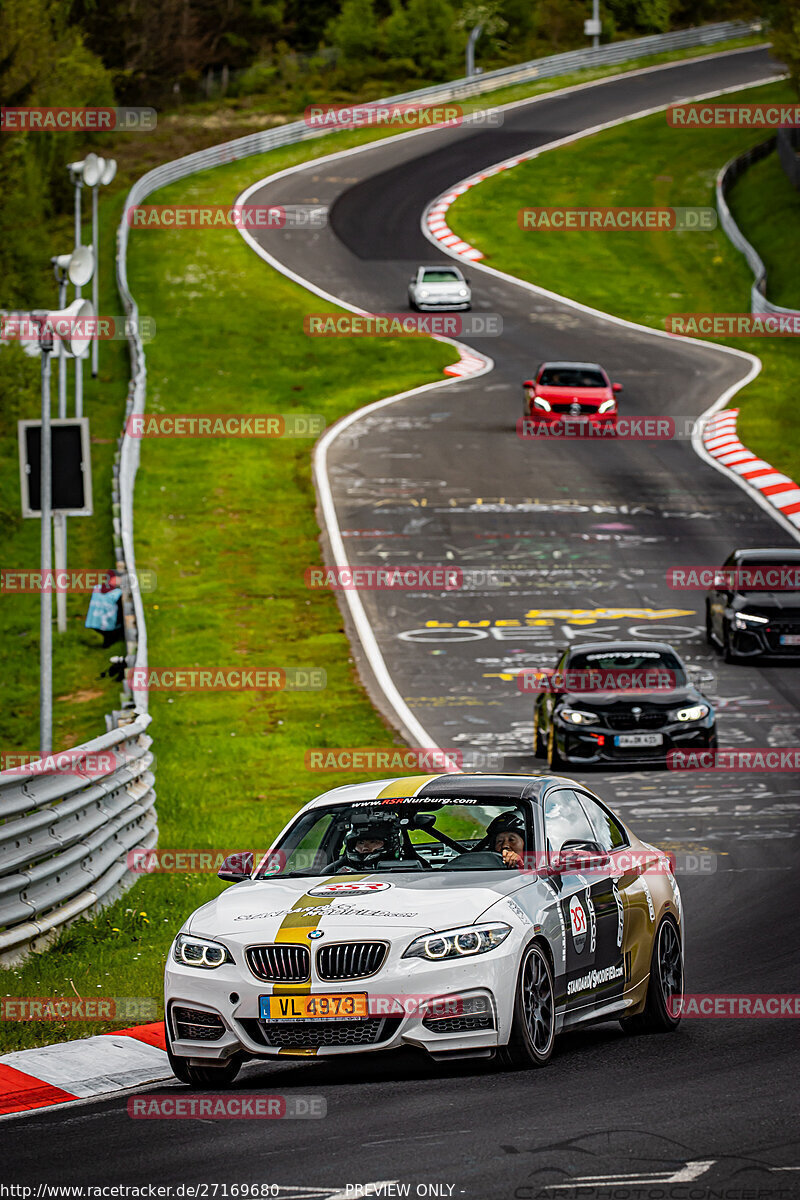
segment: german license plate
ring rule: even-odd
[[[787,635],[781,635],[780,640],[780,645],[795,646],[800,645],[800,634],[789,634]]]
[[[313,1021],[332,1018],[347,1019],[364,1019],[369,1017],[367,993],[352,994],[336,993],[334,994],[314,994],[294,996],[259,996],[259,1016],[263,1020]]]
[[[615,736],[615,745],[621,748],[638,747],[655,747],[663,745],[663,735],[660,733],[633,733],[629,734],[623,734]]]

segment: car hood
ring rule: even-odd
[[[465,281],[454,281],[446,283],[441,282],[437,283],[418,283],[415,285],[418,290],[426,290],[430,292],[434,292],[446,294],[457,294],[460,290],[469,288]]]
[[[702,702],[710,703],[695,686],[689,686],[667,690],[646,690],[626,692],[618,690],[590,692],[586,691],[564,692],[560,698],[559,703],[570,707],[606,710],[612,708],[628,712],[633,706],[646,704],[650,708],[656,706],[668,709]]]
[[[776,615],[800,615],[800,595],[796,592],[754,592],[735,595],[732,602],[732,608],[736,611],[748,612],[757,615],[771,616]]]
[[[231,936],[248,942],[273,939],[291,911],[307,917],[308,924],[340,935],[353,928],[374,931],[398,928],[423,932],[454,928],[472,923],[495,902],[531,882],[531,877],[515,871],[500,870],[477,872],[376,873],[363,880],[363,884],[380,885],[378,890],[367,892],[355,890],[349,895],[313,895],[331,883],[351,882],[352,877],[342,876],[324,878],[249,880],[230,887],[192,914],[187,929],[196,935]]]
[[[599,403],[614,396],[611,388],[585,388],[557,387],[536,385],[536,394],[544,399],[561,403],[568,403],[574,400]]]

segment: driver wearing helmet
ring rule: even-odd
[[[522,868],[524,864],[525,840],[525,824],[521,815],[513,810],[496,816],[487,829],[486,839],[489,850],[501,855],[504,863],[507,867]]]
[[[399,833],[390,822],[377,820],[362,824],[354,825],[344,839],[344,847],[341,857],[328,868],[333,872],[350,872],[376,869],[381,860],[400,857],[398,850]]]

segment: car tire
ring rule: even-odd
[[[525,949],[517,978],[511,1033],[508,1043],[499,1049],[499,1062],[508,1069],[522,1070],[545,1066],[552,1054],[555,1040],[555,991],[553,974],[547,953],[540,942],[533,942]]]
[[[680,933],[674,919],[668,915],[662,920],[654,939],[648,986],[644,1008],[641,1013],[619,1020],[624,1032],[635,1034],[644,1034],[673,1031],[678,1027],[681,1017],[670,1012],[670,1001],[683,996],[683,960]]]
[[[547,759],[548,767],[553,771],[557,770],[563,765],[563,761],[559,752],[555,737],[555,732],[554,723],[551,721],[547,744]]]
[[[731,647],[730,634],[730,627],[728,622],[723,621],[723,657],[725,662],[729,664],[733,663],[737,660],[737,656]]]
[[[169,1063],[173,1073],[178,1080],[194,1088],[217,1087],[225,1087],[233,1083],[242,1066],[242,1058],[236,1055],[223,1065],[194,1066],[183,1056],[175,1055],[172,1050],[169,1034],[167,1032],[166,1046]]]

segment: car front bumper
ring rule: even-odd
[[[513,932],[500,947],[465,961],[430,963],[421,959],[402,959],[400,955],[411,939],[405,939],[399,949],[392,947],[383,970],[368,979],[331,982],[315,979],[305,985],[270,985],[254,977],[240,961],[209,971],[183,966],[170,957],[165,973],[165,1011],[173,1054],[201,1063],[225,1062],[236,1053],[255,1058],[330,1056],[414,1046],[435,1055],[490,1051],[509,1040],[520,946]],[[338,1022],[326,1018],[313,1023],[320,1035],[307,1035],[308,1024],[261,1021],[259,1014],[259,996],[367,993],[370,1021],[382,1022],[376,1037],[365,1044],[345,1044],[342,1039],[363,1036],[364,1022],[347,1021],[348,1029],[333,1029],[334,1044],[308,1045]],[[223,1025],[222,1035],[213,1039],[178,1037],[173,1009],[184,1008],[214,1015]],[[472,1013],[475,1001],[484,1013]],[[457,1000],[464,1001],[462,1018]],[[463,1019],[470,1019],[470,1027],[463,1027]],[[480,1027],[471,1017],[481,1017]]]
[[[556,741],[562,761],[572,765],[664,763],[671,752],[707,749],[716,744],[716,729],[714,720],[707,718],[701,721],[682,723],[671,723],[659,729],[625,730],[613,730],[600,725],[577,728],[559,721],[556,725]],[[662,744],[654,747],[627,747],[618,745],[615,738],[636,732],[662,734]]]

